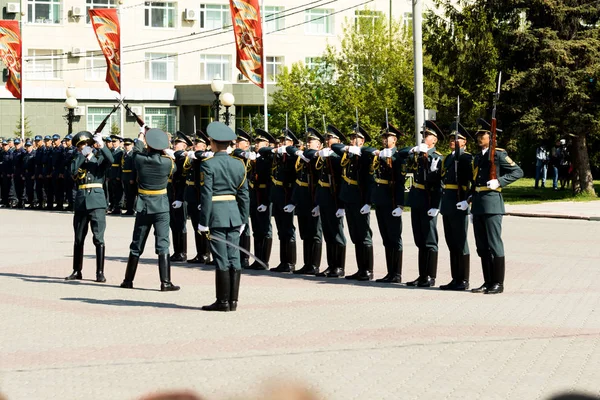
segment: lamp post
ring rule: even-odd
[[[211,90],[215,95],[215,99],[213,102],[213,108],[215,117],[215,121],[219,121],[219,114],[220,104],[219,97],[222,92],[224,88],[224,83],[220,76],[221,75],[216,75],[214,79],[212,80],[211,85]]]
[[[229,126],[231,114],[230,115],[229,109],[234,103],[235,99],[233,94],[229,93],[224,93],[220,96],[220,100],[222,104],[225,108],[225,112],[223,115],[225,119],[224,123]]]
[[[68,126],[68,134],[72,134],[73,132],[72,126],[75,115],[74,114],[74,109],[78,106],[78,102],[75,96],[75,91],[73,87],[69,87],[66,91],[66,95],[65,106],[68,111],[67,115],[65,116],[67,120]]]

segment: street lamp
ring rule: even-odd
[[[228,93],[223,93],[220,97],[221,102],[225,108],[225,112],[223,115],[225,119],[225,124],[229,126],[230,120],[231,113],[230,115],[229,110],[229,109],[234,103],[235,99],[233,94],[226,92]]]
[[[219,121],[219,110],[220,106],[219,97],[222,92],[224,88],[224,83],[220,76],[221,75],[216,75],[214,79],[212,80],[211,85],[211,90],[215,95],[215,99],[213,102],[213,106],[215,117],[215,121]]]
[[[65,106],[68,111],[67,115],[65,116],[67,120],[68,126],[68,134],[72,134],[73,132],[72,126],[75,115],[74,114],[74,109],[78,106],[78,102],[75,96],[75,91],[73,87],[69,87],[66,91],[66,95]]]

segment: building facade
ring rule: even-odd
[[[216,98],[210,87],[211,80],[219,76],[225,83],[225,91],[235,95],[232,124],[250,114],[262,113],[263,91],[246,80],[235,67],[235,46],[228,0],[185,0],[164,2],[127,0],[22,0],[18,2],[0,0],[3,19],[22,19],[23,89],[28,129],[34,134],[67,134],[65,101],[67,88],[72,88],[79,103],[74,112],[73,131],[94,130],[117,102],[118,94],[110,90],[105,80],[106,66],[86,10],[93,8],[118,8],[121,28],[121,56],[122,90],[126,102],[150,126],[172,131],[180,129],[191,134],[194,124],[203,129],[214,114],[210,106]],[[372,0],[366,4],[364,0],[325,0],[308,2],[296,0],[264,0],[264,42],[268,91],[276,90],[277,75],[287,66],[299,61],[314,67],[328,44],[337,46],[345,23],[368,22],[374,15],[364,9],[376,11],[375,17],[389,18],[390,8],[394,19],[402,18],[405,24],[411,24],[411,1]],[[0,137],[17,136],[21,104],[2,86],[0,90]],[[133,138],[138,130],[135,120],[118,110],[102,132],[108,134],[113,129]],[[6,82],[6,68],[2,76]]]

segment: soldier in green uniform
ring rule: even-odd
[[[105,282],[104,271],[105,248],[104,235],[106,224],[106,213],[107,203],[103,188],[103,182],[105,178],[105,172],[114,161],[112,155],[103,142],[100,135],[92,136],[91,132],[83,131],[74,136],[73,141],[77,150],[70,165],[70,172],[75,181],[77,190],[74,201],[74,213],[73,222],[75,237],[73,259],[73,272],[65,280],[82,280],[82,268],[83,262],[84,242],[90,225],[93,235],[93,241],[96,248],[96,282]],[[90,146],[96,147],[95,152]]]
[[[442,156],[435,148],[438,138],[438,132],[430,128],[425,128],[423,132],[423,141],[420,145],[409,150],[409,156],[407,160],[409,170],[413,172],[413,185],[409,193],[409,204],[411,208],[411,219],[414,241],[419,250],[418,257],[418,264],[419,276],[415,281],[406,282],[408,286],[430,287],[435,286],[435,279],[437,275],[438,247],[437,216],[439,212],[441,197],[441,166]]]
[[[342,175],[341,158],[330,148],[335,144],[345,141],[344,135],[332,125],[327,125],[326,147],[318,152],[318,157],[315,168],[318,172],[318,186],[316,192],[316,201],[317,205],[312,211],[313,216],[321,216],[321,220],[325,242],[328,268],[316,275],[320,277],[344,277],[345,273],[346,247],[346,240],[343,219],[345,215],[344,204],[340,197]]]
[[[239,251],[233,247],[226,245],[225,241],[238,246],[240,233],[244,230],[248,221],[249,211],[249,198],[245,164],[236,159],[228,156],[227,149],[232,140],[236,139],[235,133],[226,125],[220,122],[213,122],[208,125],[207,132],[211,140],[211,148],[214,152],[214,156],[204,160],[201,166],[200,178],[201,192],[201,203],[198,229],[201,233],[210,235],[211,250],[216,266],[216,302],[211,305],[201,307],[207,311],[236,311],[239,292],[241,273],[241,266],[239,258]]]
[[[295,157],[288,154],[294,154],[298,150],[295,146],[299,141],[290,129],[284,129],[279,137],[279,146],[273,150],[274,154],[271,170],[271,177],[272,185],[270,193],[272,205],[272,212],[276,223],[279,241],[280,241],[280,264],[276,267],[270,270],[276,272],[290,273],[294,271],[297,258],[294,219],[294,208],[291,197],[295,180]]]
[[[276,141],[268,132],[261,129],[255,129],[256,136],[254,137],[255,147],[254,152],[248,152],[244,155],[250,160],[251,166],[251,171],[248,175],[248,183],[250,190],[250,216],[252,224],[252,233],[254,240],[254,254],[268,266],[270,258],[272,246],[272,235],[270,191],[272,186],[271,179],[271,168],[273,156],[272,148],[268,145]],[[264,266],[255,261],[247,268],[253,270],[265,270]]]
[[[137,192],[136,175],[133,160],[133,140],[129,138],[124,138],[124,148],[121,166],[121,177],[125,199],[125,203],[126,211],[123,215],[134,215],[134,205]]]
[[[475,155],[473,166],[473,174],[474,180],[471,192],[471,212],[473,216],[473,226],[477,252],[481,260],[484,282],[482,286],[472,290],[472,292],[490,294],[502,293],[505,274],[505,255],[501,232],[502,217],[505,211],[503,198],[501,192],[502,188],[519,179],[523,176],[523,171],[508,155],[504,149],[496,148],[494,160],[497,179],[490,179],[490,132],[486,130],[478,130],[476,136],[481,152]],[[461,208],[466,208],[466,204],[462,203]]]
[[[251,141],[250,135],[242,129],[238,128],[236,132],[237,137],[236,142],[236,146],[231,155],[243,162],[248,174],[252,168],[251,160],[245,157],[247,152],[249,152]],[[248,223],[243,232],[241,232],[239,241],[240,247],[248,251],[250,251],[251,240],[250,227]],[[241,268],[246,269],[250,266],[248,254],[240,251]]]
[[[200,171],[202,161],[207,157],[212,156],[212,152],[206,151],[209,140],[205,133],[201,130],[197,130],[193,149],[187,152],[186,159],[183,166],[186,176],[186,185],[184,197],[187,204],[188,214],[191,220],[194,232],[195,246],[197,254],[193,259],[188,259],[187,263],[210,265],[210,244],[206,236],[201,234],[195,229],[199,222],[199,218],[198,207],[200,203]]]
[[[319,131],[312,127],[308,127],[306,137],[306,149],[295,154],[288,154],[296,157],[295,165],[296,175],[296,179],[292,195],[292,202],[294,206],[295,212],[298,217],[298,226],[301,238],[303,242],[303,256],[304,264],[302,268],[294,271],[294,274],[301,274],[314,275],[318,273],[320,267],[322,252],[322,227],[319,215],[313,216],[312,211],[316,205],[315,195],[317,184],[317,177],[316,164],[317,160],[316,153],[321,149],[324,138]]]
[[[187,158],[187,148],[193,145],[191,139],[181,131],[177,131],[172,141],[175,161],[176,165],[176,172],[172,175],[171,183],[167,186],[169,201],[171,205],[170,214],[170,227],[172,232],[174,253],[170,258],[171,262],[183,262],[187,261],[187,205],[185,202],[184,194],[186,186],[187,174],[184,168],[184,164]]]
[[[132,241],[124,280],[121,285],[122,288],[133,288],[133,282],[140,257],[143,252],[151,228],[154,227],[155,241],[155,250],[158,257],[159,275],[161,283],[161,291],[175,291],[181,288],[172,284],[170,277],[169,240],[169,212],[170,206],[167,195],[167,186],[168,180],[175,171],[176,167],[171,153],[167,151],[169,146],[168,134],[159,129],[150,129],[145,133],[140,133],[133,150],[135,167],[138,177],[138,197],[135,208],[136,216]],[[146,150],[143,145],[147,144]]]
[[[124,152],[121,146],[123,138],[117,135],[109,135],[112,143],[112,152],[114,160],[109,171],[109,186],[110,184],[109,192],[111,197],[110,200],[110,214],[121,215],[121,203],[123,196],[123,189],[121,179],[121,165]]]
[[[352,133],[349,135],[350,143],[349,147],[339,143],[331,145],[332,150],[341,157],[342,177],[340,193],[340,199],[344,204],[350,237],[354,245],[358,271],[351,275],[345,277],[346,279],[364,281],[369,281],[373,279],[373,256],[372,231],[370,227],[371,181],[370,166],[371,156],[367,152],[363,157],[361,148],[365,142],[372,140],[363,127],[354,124]]]
[[[371,200],[369,204],[374,204],[376,208],[376,216],[385,251],[387,274],[376,282],[391,283],[401,283],[403,255],[402,228],[402,214],[405,203],[404,194],[406,167],[406,154],[397,151],[396,142],[401,132],[391,125],[386,124],[381,132],[382,149],[363,148],[363,154],[370,154],[370,172],[372,176],[370,183]]]
[[[468,209],[458,209],[462,202],[466,202],[469,195],[470,183],[472,179],[472,155],[465,151],[466,141],[466,134],[459,125],[459,131],[454,131],[449,138],[452,152],[444,158],[441,173],[443,191],[442,195],[440,211],[443,217],[444,234],[450,253],[450,263],[452,280],[449,284],[440,286],[441,290],[463,291],[469,288],[470,264],[470,255],[467,238],[468,226]],[[456,149],[456,134],[458,138],[459,150]]]

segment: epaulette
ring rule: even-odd
[[[233,155],[233,154],[229,156],[231,156],[231,157],[245,163],[245,160],[239,157]]]
[[[442,156],[443,154],[436,150],[436,151],[433,152],[436,154]]]
[[[502,148],[496,148],[496,151],[501,151],[506,152],[506,150]]]
[[[214,158],[214,156],[210,156],[208,157],[200,159],[203,161],[201,162],[205,162],[213,158]]]

